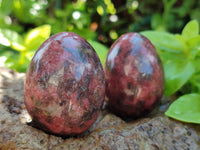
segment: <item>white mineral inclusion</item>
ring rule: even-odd
[[[128,35],[126,35],[122,37],[122,40],[124,40],[128,39]]]
[[[59,82],[62,78],[64,74],[64,66],[63,66],[56,72],[58,73],[51,75],[53,76],[50,76],[48,83],[51,84],[56,85],[54,86],[58,86]]]
[[[129,73],[131,72],[132,66],[129,62],[128,64],[124,65],[124,72],[126,76],[127,76],[131,75]]]
[[[113,49],[108,56],[107,60],[111,62],[111,68],[115,67],[114,66],[114,59],[117,55],[119,51],[119,44],[118,44],[116,45],[115,45]]]
[[[48,47],[51,43],[51,41],[47,43],[41,48],[40,49],[36,54],[33,59],[34,62],[37,62],[36,67],[36,73],[38,71],[39,65],[39,61],[42,57],[46,49],[48,49]]]
[[[74,39],[78,39],[78,36],[73,36]]]
[[[151,63],[154,63],[156,60],[156,58],[152,55],[150,54],[146,56]]]
[[[129,89],[124,89],[124,93],[125,91],[126,95],[131,96],[135,94],[135,92],[133,90]]]
[[[87,70],[91,70],[92,67],[91,64],[87,63],[86,64],[80,63],[81,64],[77,64],[75,68],[75,77],[78,82],[82,77],[85,70],[86,69]]]
[[[56,37],[55,40],[61,40],[64,36],[68,36],[68,34],[69,33],[65,32],[64,33]]]
[[[36,63],[36,61],[41,59],[45,51],[48,47],[51,42],[46,43],[39,51],[38,51],[33,59],[35,61]]]

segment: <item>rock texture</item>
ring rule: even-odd
[[[23,150],[21,149],[30,150],[69,150],[88,150],[92,149],[105,150],[177,150],[200,150],[200,127],[199,125],[183,123],[169,118],[163,115],[163,109],[168,105],[162,105],[158,109],[162,111],[155,111],[149,116],[140,119],[129,121],[125,121],[114,115],[104,110],[95,125],[90,130],[90,131],[78,137],[73,137],[63,138],[48,134],[27,124],[27,122],[30,122],[30,118],[25,108],[23,97],[23,85],[25,74],[21,74],[5,68],[0,68],[0,149],[3,150]]]

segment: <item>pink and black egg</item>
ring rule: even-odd
[[[105,81],[103,69],[99,59],[96,53],[89,43],[85,39],[74,33],[70,32],[62,32],[52,36],[43,43],[34,55],[27,72],[24,88],[24,99],[26,107],[34,122],[36,122],[39,127],[47,132],[62,136],[75,135],[85,132],[93,125],[101,111],[105,95]]]
[[[164,74],[162,64],[154,46],[152,44],[148,39],[140,34],[136,33],[126,33],[119,38],[111,47],[107,56],[105,68],[106,88],[106,93],[108,108],[119,116],[127,118],[137,118],[146,115],[151,112],[160,101],[163,93],[164,83]]]

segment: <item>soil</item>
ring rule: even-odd
[[[0,150],[37,150],[80,150],[88,150],[92,149],[101,150],[200,150],[200,126],[196,124],[183,123],[169,118],[163,114],[170,102],[168,98],[163,98],[160,106],[155,109],[150,115],[136,120],[124,120],[108,111],[105,107],[95,124],[85,133],[76,137],[60,137],[46,133],[43,131],[35,127],[33,123],[31,123],[31,119],[27,112],[24,104],[23,91],[25,73],[18,73],[12,70],[5,68],[0,68]]]

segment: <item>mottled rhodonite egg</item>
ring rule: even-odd
[[[63,32],[54,35],[45,41],[36,52],[31,62],[27,72],[24,89],[24,99],[26,107],[34,122],[44,130],[51,133],[59,135],[77,135],[89,129],[96,120],[101,111],[105,95],[105,81],[103,69],[99,59],[94,50],[88,42],[77,34],[69,32]]]
[[[119,116],[136,118],[147,114],[152,111],[155,106],[159,103],[162,96],[164,85],[164,74],[160,58],[159,57],[154,46],[152,44],[147,38],[137,33],[128,33],[121,36],[111,47],[107,56],[105,68],[106,88],[106,96],[108,99],[108,107]]]

